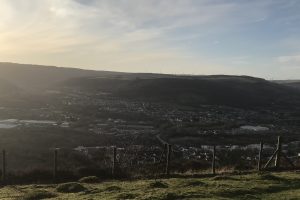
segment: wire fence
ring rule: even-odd
[[[53,181],[79,180],[77,178],[88,176],[97,176],[104,179],[117,178],[129,178],[142,176],[157,177],[164,175],[203,171],[207,173],[216,174],[228,169],[239,170],[255,170],[284,169],[282,168],[294,169],[299,166],[298,153],[300,149],[300,143],[287,145],[282,143],[281,137],[278,137],[278,144],[253,144],[251,148],[247,147],[216,145],[218,146],[185,147],[177,145],[172,145],[161,140],[161,145],[154,146],[132,145],[120,148],[113,146],[89,147],[78,147],[73,149],[67,148],[54,148],[42,153],[33,158],[31,153],[24,151],[20,152],[12,152],[2,151],[2,164],[1,175],[3,184],[16,183],[35,182],[39,183]],[[18,153],[23,156],[20,163],[20,155],[17,160],[13,157]]]

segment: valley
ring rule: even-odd
[[[185,77],[165,77],[143,74],[136,74],[108,73],[107,77],[99,78],[97,73],[92,76],[86,72],[80,77],[68,77],[52,84],[42,87],[33,87],[30,83],[30,90],[26,89],[26,83],[30,82],[26,74],[18,76],[18,82],[24,81],[23,88],[16,90],[10,88],[21,88],[12,76],[9,80],[10,83],[0,97],[0,147],[8,152],[10,157],[9,166],[11,171],[32,169],[51,165],[51,151],[56,148],[61,149],[62,155],[69,157],[61,165],[65,168],[88,156],[87,163],[82,163],[78,166],[92,165],[96,163],[100,166],[109,168],[109,150],[103,158],[106,162],[86,152],[101,151],[101,148],[108,149],[112,146],[117,146],[120,156],[131,155],[134,162],[143,164],[158,161],[163,147],[157,137],[173,145],[177,160],[188,160],[195,164],[188,166],[183,170],[194,168],[199,161],[204,169],[209,166],[212,145],[217,145],[217,149],[223,153],[225,158],[219,160],[219,165],[224,167],[226,165],[235,166],[236,157],[244,153],[243,166],[247,168],[255,167],[258,145],[262,140],[266,145],[266,155],[271,154],[275,146],[278,134],[284,138],[285,148],[289,155],[296,163],[300,145],[300,114],[299,105],[300,93],[294,88],[251,77],[225,76]],[[19,66],[23,71],[27,66]],[[32,82],[41,80],[34,80],[31,76]],[[133,152],[140,152],[134,156]],[[77,156],[73,157],[74,151]],[[44,74],[35,74],[39,76]]]

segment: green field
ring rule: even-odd
[[[0,200],[18,199],[26,200],[49,199],[93,200],[94,199],[125,199],[158,200],[193,199],[270,199],[274,200],[281,199],[300,199],[300,172],[282,172],[280,173],[252,173],[244,175],[220,175],[212,177],[203,177],[199,176],[196,178],[189,176],[168,179],[124,181],[108,181],[92,184],[80,183],[74,183],[62,185],[35,185],[5,186],[0,189]],[[77,191],[72,193],[69,191]]]

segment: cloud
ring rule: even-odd
[[[18,0],[13,1],[7,0],[0,0],[0,11],[3,16],[0,20],[0,52],[2,58],[13,58],[19,60],[27,60],[34,59],[30,62],[41,62],[41,58],[50,64],[67,65],[69,66],[79,62],[65,61],[57,62],[59,55],[63,61],[72,54],[76,57],[81,55],[85,55],[80,63],[88,63],[92,65],[114,65],[121,62],[124,66],[129,67],[139,60],[141,68],[146,62],[151,63],[155,60],[168,60],[175,65],[180,58],[189,66],[189,61],[185,59],[186,53],[180,47],[168,46],[168,40],[172,30],[188,26],[206,24],[216,21],[228,12],[229,12],[231,5],[223,4],[214,5],[207,2],[203,1],[195,6],[195,1],[153,1],[79,1],[67,0],[63,1],[55,0],[45,0],[41,1],[35,0],[30,1]],[[118,63],[114,60],[123,60]],[[214,14],[209,14],[212,9]],[[90,63],[91,59],[96,62]],[[159,61],[154,63],[158,65]],[[111,58],[110,62],[107,58]],[[174,64],[173,60],[177,60]]]
[[[283,63],[296,62],[300,62],[300,53],[299,55],[285,56],[280,56],[278,59],[279,62]]]
[[[277,59],[279,63],[289,65],[294,65],[292,66],[298,65],[299,69],[300,67],[300,54],[296,55],[282,56],[279,56]]]
[[[0,60],[44,64],[71,66],[86,66],[90,68],[123,71],[140,71],[159,72],[163,71],[171,73],[224,73],[228,71],[234,73],[234,68],[225,67],[226,63],[221,64],[215,61],[213,54],[207,56],[202,54],[206,49],[199,50],[203,44],[203,40],[207,39],[210,46],[222,52],[228,59],[236,58],[226,64],[242,65],[247,63],[251,64],[251,60],[239,55],[226,55],[229,52],[235,52],[230,44],[225,51],[223,49],[227,38],[235,33],[240,31],[241,27],[251,27],[258,23],[263,23],[271,19],[275,20],[272,9],[273,5],[283,5],[280,1],[264,0],[242,1],[224,0],[88,0],[9,0],[0,0]],[[195,44],[199,44],[195,50]],[[242,41],[236,40],[237,44]],[[295,7],[294,3],[290,6]],[[240,72],[239,68],[236,72]]]
[[[245,65],[250,64],[249,59],[250,59],[249,56],[237,56],[239,57],[235,57],[231,58],[231,61],[233,65]]]

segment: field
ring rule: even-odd
[[[190,199],[280,199],[300,199],[300,172],[263,173],[252,173],[245,174],[231,174],[214,176],[196,175],[188,175],[180,177],[165,179],[157,179],[126,181],[106,181],[92,184],[84,183],[79,183],[43,185],[33,185],[5,186],[0,189],[0,199],[11,200],[15,199],[26,200],[49,199],[91,200],[94,199],[139,199],[150,200],[154,199],[161,200]]]

